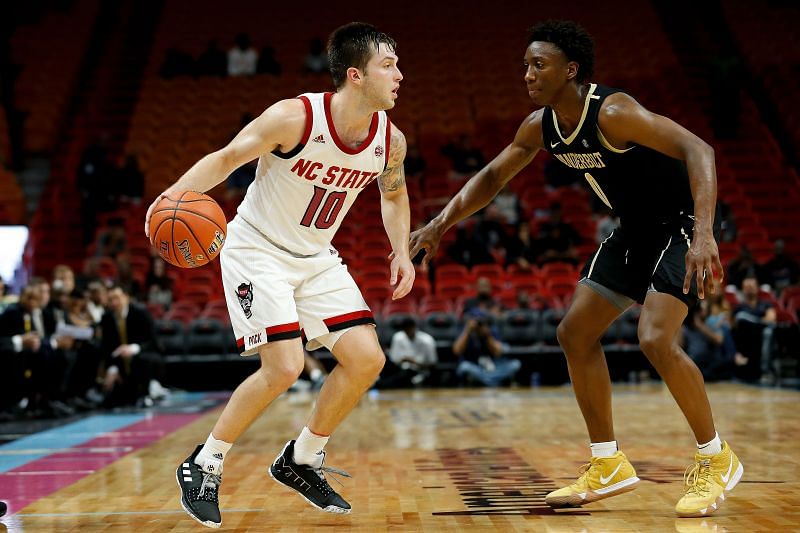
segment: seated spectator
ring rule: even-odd
[[[146,301],[145,287],[143,286],[144,278],[135,274],[129,259],[129,255],[127,252],[118,256],[116,261],[117,271],[117,275],[116,284],[124,287],[126,293],[136,302]]]
[[[85,292],[77,289],[70,293],[66,307],[65,324],[85,331],[92,336],[76,339],[73,348],[74,359],[69,360],[69,366],[66,373],[66,382],[67,396],[73,399],[76,404],[83,408],[91,408],[99,405],[98,392],[93,390],[101,371],[101,360],[100,351],[94,342],[98,339],[99,328],[88,308],[89,301]]]
[[[225,77],[227,74],[227,55],[224,50],[220,48],[216,40],[210,40],[206,48],[199,57],[196,64],[196,74],[199,76],[210,76]]]
[[[3,387],[0,387],[0,410],[9,410],[20,403],[25,397],[25,403],[34,396],[34,392],[30,386],[30,381],[25,379],[25,375],[41,356],[42,344],[42,335],[33,329],[32,314],[36,308],[40,310],[37,292],[29,286],[22,289],[18,302],[9,306],[0,316],[0,355],[3,361]]]
[[[55,327],[48,331],[42,304],[44,293],[42,283],[30,284],[23,289],[18,303],[8,307],[0,317],[0,347],[8,357],[4,358],[4,386],[0,397],[6,408],[16,403],[30,413],[41,416],[70,416],[75,411],[64,403],[63,379],[67,363],[64,351],[72,348],[74,340],[67,336],[55,337]]]
[[[485,277],[480,277],[476,282],[476,296],[465,300],[463,306],[463,312],[464,316],[477,312],[494,318],[498,318],[500,313],[500,308],[499,304],[492,294],[492,286],[490,280]]]
[[[525,221],[521,221],[517,226],[516,234],[509,239],[506,251],[506,267],[514,264],[525,270],[530,270],[535,263],[539,252],[534,241],[532,240],[529,229],[529,223]]]
[[[429,375],[431,369],[437,362],[436,342],[432,336],[423,331],[419,331],[415,321],[411,318],[407,318],[401,325],[401,329],[392,336],[388,359],[381,374],[378,384],[378,388],[388,388],[407,387],[411,385],[421,385]]]
[[[310,43],[309,48],[309,52],[304,59],[304,70],[309,73],[319,74],[328,72],[328,60],[327,55],[325,52],[323,43],[319,38],[315,38]]]
[[[485,166],[485,158],[481,150],[473,146],[470,135],[464,133],[458,136],[456,140],[446,145],[441,149],[441,153],[451,161],[450,179],[455,180],[460,180],[471,176],[481,169]]]
[[[240,33],[234,38],[235,46],[228,51],[228,76],[248,76],[256,73],[258,58],[258,53],[251,43],[249,35],[245,33]]]
[[[105,403],[109,406],[129,405],[137,403],[151,404],[153,399],[147,400],[152,381],[157,383],[162,379],[164,367],[159,351],[152,317],[146,309],[130,302],[130,297],[122,286],[116,285],[108,291],[108,309],[101,321],[101,354],[105,361],[104,391],[106,396]]]
[[[769,382],[773,379],[772,356],[772,340],[777,318],[777,312],[771,303],[759,299],[759,288],[758,281],[754,275],[749,275],[742,282],[742,292],[743,300],[734,310],[735,329],[734,334],[736,345],[747,360],[747,364],[742,370],[742,378],[746,380],[756,380],[761,376],[765,382]]]
[[[127,237],[124,224],[124,220],[120,218],[113,218],[108,221],[108,226],[102,231],[98,237],[96,249],[96,256],[100,257],[103,256],[114,258],[127,250]]]
[[[60,264],[53,268],[52,281],[52,288],[62,290],[68,294],[72,293],[75,288],[75,274],[70,266],[62,264]]]
[[[151,256],[150,268],[145,281],[145,289],[147,296],[147,302],[160,305],[164,308],[168,308],[172,304],[173,294],[172,290],[173,284],[172,279],[167,276],[166,269],[166,262],[159,256]]]
[[[500,385],[503,381],[511,379],[519,371],[521,364],[519,360],[503,357],[503,347],[491,325],[489,316],[476,309],[469,314],[463,331],[455,341],[452,348],[453,354],[459,357],[460,361],[456,371],[458,376],[481,383],[486,386],[494,387]]]
[[[763,266],[763,270],[765,281],[771,285],[776,294],[780,294],[782,290],[788,286],[797,284],[800,278],[800,265],[792,258],[786,254],[784,241],[779,239],[774,242],[774,256]]]
[[[480,214],[479,221],[475,227],[474,232],[474,239],[482,243],[482,246],[489,250],[493,257],[504,258],[508,239],[508,235],[505,227],[502,221],[502,215],[494,204],[489,204]]]
[[[761,267],[756,262],[751,252],[744,244],[739,251],[739,254],[732,260],[729,263],[725,269],[725,278],[728,283],[737,287],[741,287],[745,278],[750,277],[754,277],[759,284],[765,282]]]
[[[494,258],[485,244],[471,237],[465,225],[461,224],[456,228],[456,240],[447,247],[447,254],[452,260],[469,268],[478,264],[491,264],[495,262]]]
[[[519,221],[522,209],[518,195],[510,187],[506,186],[495,197],[490,205],[496,210],[500,219],[504,224],[511,225],[516,225]]]
[[[63,321],[63,315],[60,306],[60,301],[56,306],[51,300],[51,288],[49,283],[44,278],[38,277],[33,277],[28,281],[28,286],[34,289],[38,296],[38,308],[33,311],[33,317],[35,328],[43,337],[50,337],[55,333],[58,321]]]
[[[257,64],[257,73],[262,74],[269,74],[277,76],[280,76],[282,72],[282,67],[275,57],[275,51],[273,47],[269,46],[265,46],[261,50]]]
[[[716,381],[731,378],[736,354],[736,348],[731,331],[730,319],[726,301],[720,293],[700,302],[699,306],[690,309],[683,331],[685,350],[701,371],[706,381]]]
[[[94,323],[99,324],[105,311],[108,302],[106,285],[101,280],[94,280],[89,283],[87,288],[88,294],[87,310],[91,316]]]
[[[545,263],[550,262],[565,262],[577,264],[578,254],[576,247],[581,244],[582,238],[576,229],[570,224],[562,220],[561,204],[556,202],[550,205],[550,216],[548,220],[540,224],[538,245],[542,251],[540,255],[540,260]]]

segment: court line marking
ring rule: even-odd
[[[142,515],[149,515],[186,514],[185,511],[179,509],[172,511],[129,511],[89,512],[65,513],[22,513],[14,514],[15,517],[62,517],[85,516],[119,516]],[[224,509],[224,513],[236,513],[259,512],[267,511],[264,509]]]
[[[124,415],[110,414],[88,416],[84,419],[22,438],[0,446],[0,473],[9,471],[54,453],[63,453],[61,450],[77,447],[101,436],[112,434],[116,431],[145,419],[145,414]],[[58,443],[57,450],[53,450],[50,446],[54,440]]]

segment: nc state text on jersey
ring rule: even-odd
[[[330,185],[336,187],[357,189],[365,187],[380,174],[377,172],[370,172],[340,167],[333,165],[327,167],[322,163],[301,158],[294,165],[291,170],[293,173],[310,181],[315,181],[320,178],[320,182],[324,185]]]

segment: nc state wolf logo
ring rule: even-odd
[[[240,304],[247,319],[252,317],[251,307],[253,299],[253,288],[252,283],[242,283],[237,288],[236,294]]]

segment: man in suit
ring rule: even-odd
[[[8,406],[26,398],[31,409],[42,408],[54,415],[72,415],[72,410],[60,401],[62,395],[61,380],[66,364],[64,350],[70,349],[74,341],[69,337],[56,337],[54,333],[55,325],[50,326],[42,308],[43,292],[40,285],[30,284],[23,289],[18,303],[8,307],[0,317],[0,352],[3,356],[4,372],[10,377],[2,395],[1,405]]]
[[[105,388],[107,405],[117,405],[132,404],[147,397],[151,380],[161,380],[164,366],[159,351],[152,317],[146,309],[130,302],[129,294],[123,287],[115,285],[108,292],[108,308],[101,320],[101,333],[102,337],[101,350],[106,360]]]

